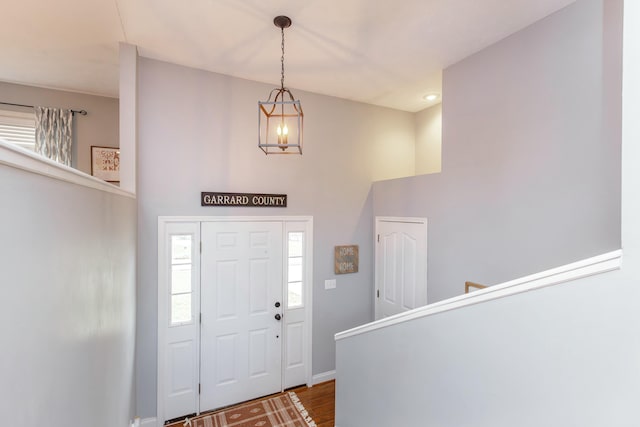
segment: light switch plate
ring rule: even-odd
[[[336,287],[336,281],[335,279],[331,279],[329,280],[325,280],[325,290],[328,289],[335,289]]]

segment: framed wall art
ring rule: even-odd
[[[120,152],[119,148],[109,147],[91,146],[91,174],[95,177],[111,183],[119,184],[119,167],[120,161],[119,156]]]
[[[334,251],[334,274],[342,274],[357,273],[359,265],[359,245],[344,245],[342,246],[335,246]]]

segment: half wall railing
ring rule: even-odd
[[[471,426],[476,427],[510,425],[576,425],[576,419],[598,420],[583,403],[601,401],[606,398],[612,360],[601,348],[615,345],[615,329],[602,321],[598,307],[602,300],[603,282],[608,276],[590,277],[619,269],[622,261],[622,250],[612,252],[486,288],[389,317],[336,334],[336,427],[415,426]]]

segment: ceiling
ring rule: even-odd
[[[430,106],[422,97],[429,93],[441,93],[442,69],[575,1],[575,0],[324,0],[55,0],[19,0],[3,5],[3,22],[0,28],[0,80],[118,97],[118,41],[137,45],[142,56],[280,86],[280,31],[272,22],[274,16],[284,14],[292,19],[293,25],[285,31],[285,85],[290,88],[309,91],[414,112]]]

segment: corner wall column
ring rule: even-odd
[[[137,103],[138,99],[137,90],[137,61],[138,55],[136,46],[125,43],[120,43],[119,48],[119,60],[120,64],[119,85],[119,123],[120,157],[120,187],[125,190],[135,194],[136,190],[137,175],[136,171],[137,157]]]

